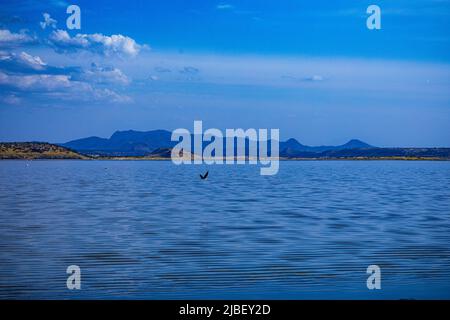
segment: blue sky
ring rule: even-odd
[[[117,130],[138,130],[192,128],[193,120],[204,120],[204,127],[231,128],[280,128],[281,138],[294,137],[306,145],[342,144],[353,137],[378,146],[450,146],[450,40],[449,35],[450,2],[443,0],[378,1],[79,1],[72,3],[61,1],[29,1],[0,1],[0,141],[16,141],[35,140],[57,142],[93,135],[107,137]],[[382,30],[366,29],[366,9],[371,3],[381,7]],[[66,30],[66,9],[69,4],[77,4],[81,9],[81,30]]]

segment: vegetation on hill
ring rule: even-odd
[[[89,158],[78,153],[67,148],[52,144],[48,143],[38,142],[12,142],[10,143],[0,143],[0,159],[71,159],[87,159]]]

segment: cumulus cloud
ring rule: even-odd
[[[35,41],[35,38],[29,35],[26,31],[22,31],[18,33],[11,32],[10,30],[6,29],[0,29],[0,46],[7,47],[17,46],[33,42]]]
[[[29,69],[34,70],[41,70],[45,69],[46,65],[41,59],[41,58],[36,56],[32,56],[22,51],[20,54],[5,52],[3,50],[0,54],[0,68],[5,69],[12,71],[25,71]]]
[[[27,65],[33,69],[37,70],[41,70],[46,67],[46,63],[44,63],[40,57],[30,55],[25,52],[21,52],[18,56],[18,60]]]
[[[127,85],[131,82],[128,78],[120,69],[109,66],[103,67],[93,63],[90,69],[82,72],[78,74],[73,77],[74,79],[78,79],[89,82],[99,84],[108,84]]]
[[[40,25],[42,29],[46,29],[48,27],[56,28],[57,21],[51,17],[49,13],[43,13],[43,15],[44,21],[40,22]]]
[[[45,62],[38,56],[33,56],[25,52],[22,52],[18,54],[12,52],[0,51],[0,70],[3,70],[9,72],[25,74],[67,74],[75,72],[80,72],[80,68],[72,67],[60,67],[50,66]]]
[[[28,93],[33,92],[45,95],[48,93],[50,94],[46,96],[52,97],[63,98],[67,100],[72,100],[76,99],[84,101],[104,101],[116,103],[127,103],[133,101],[130,97],[116,93],[115,91],[105,88],[96,88],[88,83],[80,81],[73,81],[69,75],[50,75],[46,74],[26,75],[12,75],[4,73],[0,70],[0,86],[4,86],[12,88],[16,90],[25,91]]]
[[[27,90],[41,90],[48,91],[64,89],[69,88],[74,86],[75,84],[70,82],[70,77],[66,75],[50,75],[46,74],[26,75],[12,75],[4,73],[0,71],[0,85],[10,86],[16,89]],[[78,89],[82,89],[81,87]]]
[[[109,89],[97,89],[93,90],[94,99],[102,101],[111,101],[111,102],[124,104],[133,102],[132,98],[126,95],[122,95],[117,93],[116,92]]]
[[[49,38],[50,43],[53,45],[58,52],[72,52],[84,50],[90,52],[107,56],[135,57],[145,45],[140,45],[133,39],[129,37],[121,35],[122,34],[107,36],[99,33],[91,34],[77,34],[73,37],[70,36],[66,30],[57,30],[53,31]]]
[[[19,54],[0,51],[0,86],[2,93],[6,95],[3,99],[5,103],[20,102],[19,98],[16,94],[25,97],[32,93],[34,97],[38,97],[55,98],[69,100],[94,101],[101,101],[117,103],[127,103],[133,101],[130,97],[120,94],[109,88],[105,88],[106,85],[124,85],[129,83],[128,78],[119,69],[111,67],[101,67],[93,64],[88,71],[78,67],[58,67],[50,66],[39,57],[31,55],[23,51]],[[13,92],[15,98],[12,97]]]
[[[91,68],[86,70],[79,67],[57,67],[49,65],[38,56],[33,56],[25,52],[19,54],[0,51],[0,69],[9,72],[25,74],[45,74],[58,75],[58,74],[71,76],[71,80],[88,82],[96,84],[108,84],[127,85],[130,81],[126,75],[119,69],[111,66],[100,66],[94,63],[91,64]]]

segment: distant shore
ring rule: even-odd
[[[165,150],[159,154],[153,154],[142,156],[125,156],[95,155],[83,154],[71,149],[57,145],[43,142],[9,142],[7,143],[0,143],[0,160],[91,160],[140,161],[171,161],[170,150]],[[338,156],[322,155],[317,157],[309,155],[305,157],[291,156],[293,157],[280,156],[279,161],[328,161],[351,160],[357,161],[370,160],[392,160],[415,161],[450,161],[450,148],[428,148],[427,150],[445,150],[444,156],[437,156],[432,152],[428,155],[423,155],[417,156],[413,155],[401,156],[396,155],[390,156],[366,155],[360,155],[365,153],[370,154],[369,150],[359,149],[348,150],[348,153],[343,153]],[[242,157],[241,160],[248,160],[248,157]],[[187,155],[188,159],[195,157]],[[417,150],[424,150],[424,148],[417,148]],[[415,150],[413,147],[408,150]]]
[[[82,161],[172,161],[172,158],[154,157],[95,157],[97,158],[89,157],[80,158],[60,157],[28,157],[11,157],[7,158],[0,155],[0,161],[9,161],[13,160],[24,161],[44,161],[48,160],[55,161],[71,160]],[[450,161],[450,158],[416,157],[363,157],[341,158],[284,158],[280,157],[278,161],[287,161],[285,162],[294,161]]]

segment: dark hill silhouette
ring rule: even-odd
[[[156,151],[173,147],[177,143],[170,140],[171,136],[171,132],[164,130],[157,130],[142,132],[140,131],[129,130],[125,131],[116,131],[109,139],[97,137],[91,137],[74,140],[60,145],[67,147],[82,153],[98,155],[123,156],[143,156],[152,154]],[[329,150],[339,150],[359,148],[371,148],[372,146],[359,140],[354,139],[342,145],[336,146],[307,146],[302,144],[295,139],[291,138],[287,140],[280,142],[280,154],[289,155],[298,153],[299,151],[316,152],[321,152]],[[246,142],[246,150],[248,150],[248,139]],[[209,142],[204,142],[205,147]]]
[[[169,158],[171,154],[171,149],[178,143],[170,140],[171,136],[171,132],[166,130],[156,130],[143,132],[131,130],[125,131],[117,131],[109,138],[91,137],[70,141],[60,145],[83,154],[99,156],[143,156]],[[346,158],[367,157],[371,158],[382,157],[423,157],[450,158],[450,148],[381,148],[375,147],[357,139],[353,139],[344,144],[336,146],[311,146],[305,145],[293,138],[279,142],[279,153],[280,157],[289,158]],[[245,154],[248,155],[249,141],[245,140]],[[226,155],[226,145],[224,141],[224,146],[223,155]],[[211,142],[203,142],[203,148]],[[192,146],[193,151],[193,146],[194,136],[191,136]]]
[[[151,154],[154,151],[158,149],[171,148],[177,143],[170,141],[171,132],[164,130],[158,130],[143,132],[131,130],[125,131],[117,131],[108,139],[96,137],[91,137],[70,141],[61,145],[78,151],[82,153],[99,155],[122,156],[142,156]]]

